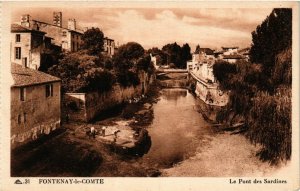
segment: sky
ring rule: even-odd
[[[237,46],[241,48],[249,47],[251,44],[251,32],[255,30],[257,25],[261,24],[264,19],[271,13],[272,8],[178,8],[88,8],[82,7],[81,9],[69,8],[26,8],[16,9],[12,12],[12,22],[19,22],[22,14],[30,14],[33,19],[42,21],[52,23],[53,11],[61,11],[63,16],[63,26],[67,27],[67,20],[70,18],[75,18],[77,22],[77,26],[81,28],[88,27],[99,27],[103,32],[105,36],[113,39],[121,45],[125,43],[134,41],[140,43],[146,49],[154,47],[162,48],[163,45],[176,42],[180,45],[184,43],[188,43],[193,51],[198,43],[202,48],[206,47],[214,49],[219,49],[223,46]]]

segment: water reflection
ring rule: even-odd
[[[169,100],[176,100],[182,97],[186,97],[188,92],[184,89],[179,89],[179,88],[177,89],[163,89],[162,92],[162,96],[160,96],[164,99]]]
[[[202,137],[210,132],[207,127],[208,125],[202,117],[196,110],[195,107],[196,100],[186,89],[164,89],[160,92],[162,93],[161,98],[153,107],[154,115],[153,123],[149,126],[148,131],[151,137],[152,143],[149,153],[144,155],[141,160],[143,160],[157,167],[168,167],[193,155],[198,144]]]

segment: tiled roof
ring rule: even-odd
[[[240,47],[234,46],[230,47],[222,47],[222,49],[238,49]]]
[[[24,67],[18,64],[12,63],[11,66],[11,71],[14,82],[13,87],[29,86],[33,85],[46,83],[48,82],[52,82],[61,81],[60,78],[58,78],[42,72],[28,68],[24,68]]]
[[[233,54],[235,55],[225,55],[224,54],[223,59],[243,59],[244,57],[244,56],[237,54]]]
[[[245,48],[240,50],[237,52],[244,55],[248,55],[250,50],[250,48]]]
[[[70,32],[75,32],[79,34],[83,34],[84,32],[81,30],[80,29],[72,30],[65,27],[58,26],[51,23],[43,22],[44,21],[35,20],[33,19],[32,21],[36,22],[36,23],[48,25],[50,26],[59,28],[67,30]]]
[[[30,32],[31,30],[27,28],[17,24],[11,24],[11,31],[14,32]]]
[[[193,53],[198,54],[202,52],[203,52],[208,55],[213,55],[214,53],[214,51],[212,49],[208,48],[202,48],[198,49]]]
[[[113,39],[106,37],[102,38],[105,40],[114,41]]]
[[[22,26],[18,24],[11,24],[11,32],[34,32],[46,34],[46,33],[41,31],[35,30]]]

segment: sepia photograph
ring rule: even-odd
[[[6,57],[8,92],[9,97],[5,98],[9,108],[7,112],[9,142],[6,146],[8,157],[7,166],[10,178],[14,178],[14,184],[29,184],[31,179],[39,177],[37,184],[61,184],[45,177],[62,177],[62,184],[68,182],[68,177],[92,177],[105,182],[106,178],[135,177],[159,180],[166,177],[205,178],[226,178],[226,184],[294,185],[288,190],[299,189],[299,165],[293,166],[299,162],[299,124],[293,125],[293,112],[298,111],[299,102],[293,102],[292,98],[299,100],[298,86],[294,86],[294,71],[298,74],[299,66],[294,62],[298,55],[298,35],[299,22],[294,22],[298,13],[298,3],[274,4],[260,3],[243,6],[241,2],[203,6],[200,2],[174,3],[170,2],[158,3],[93,2],[92,4],[76,2],[74,4],[45,2],[31,6],[28,2],[6,3],[9,10],[7,16],[7,54],[0,54]],[[287,177],[292,168],[298,172],[298,177]]]

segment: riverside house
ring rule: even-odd
[[[11,146],[14,148],[29,141],[37,139],[41,134],[48,134],[55,129],[60,127],[61,104],[61,94],[60,90],[61,86],[61,80],[58,78],[36,70],[30,69],[30,68],[13,63],[11,66],[11,71],[14,83],[11,87]]]
[[[195,92],[198,97],[207,104],[212,105],[223,106],[228,103],[228,92],[224,92],[219,89],[219,85],[213,73],[213,66],[217,60],[214,55],[214,51],[208,48],[200,48],[194,52],[192,56],[192,60],[187,62],[188,70],[190,75],[195,81]]]

